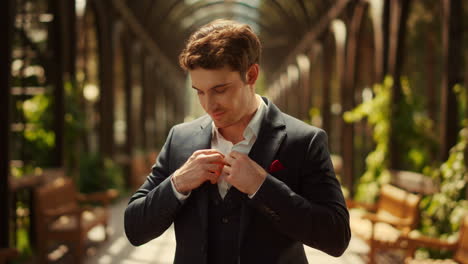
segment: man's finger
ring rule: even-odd
[[[233,151],[229,153],[228,156],[232,158],[232,159],[236,159],[237,157],[237,153],[239,152]]]
[[[214,162],[223,163],[224,161],[224,155],[223,155],[220,153],[213,153],[215,154],[210,154],[202,156],[197,157],[203,161],[203,162],[208,163],[216,163]]]
[[[223,168],[223,172],[227,174],[228,175],[232,174],[231,173],[231,169],[233,169],[229,166],[224,166]]]
[[[220,176],[215,174],[215,173],[208,173],[207,175],[207,179],[213,184],[217,183],[219,177]]]
[[[209,155],[212,154],[216,154],[216,153],[221,155],[224,156],[221,152],[215,149],[201,149],[203,150],[198,150],[193,153],[194,156],[199,156],[201,154]]]
[[[209,164],[205,164],[205,166],[203,167],[205,167],[207,171],[214,173],[219,173],[220,167],[221,165],[222,167],[222,165],[211,163]]]
[[[246,154],[236,151],[231,151],[233,152],[230,152],[228,156],[232,157],[234,159],[238,159],[244,156],[246,156]]]
[[[225,165],[231,166],[234,160],[230,155],[226,156],[224,158]]]

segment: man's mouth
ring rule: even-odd
[[[212,113],[212,117],[217,120],[219,119],[224,115],[225,111],[220,111]]]

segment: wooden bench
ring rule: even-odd
[[[11,207],[11,214],[15,219],[11,221],[12,229],[12,233],[17,233],[18,225],[25,222],[25,218],[32,223],[35,221],[34,198],[33,191],[36,188],[59,177],[64,177],[66,171],[62,168],[47,168],[36,171],[33,173],[24,175],[20,178],[14,178],[13,176],[9,175],[11,198],[12,196]],[[23,227],[27,228],[28,238],[32,245],[36,245],[37,243],[35,235],[36,234],[34,225],[27,224]],[[24,210],[25,213],[21,215],[18,214],[17,205],[19,202],[25,204],[29,210]],[[14,235],[12,239],[12,244],[16,245],[17,241]]]
[[[414,232],[404,236],[408,243],[408,257],[404,263],[411,264],[425,264],[446,263],[444,264],[455,263],[468,264],[468,215],[462,219],[458,240],[454,242],[445,241],[440,239],[432,238],[420,235],[414,235]],[[418,247],[425,247],[429,248],[449,250],[455,253],[453,259],[440,260],[424,259],[414,259],[414,253]]]
[[[55,180],[40,187],[35,189],[34,194],[36,216],[35,223],[35,229],[37,233],[39,263],[47,263],[50,244],[53,242],[66,243],[71,251],[76,263],[81,263],[85,252],[85,244],[88,232],[94,227],[102,224],[106,230],[105,239],[107,239],[107,227],[109,215],[107,208],[112,199],[117,196],[117,191],[111,190],[104,192],[85,195],[78,193],[73,182],[70,178],[64,177]],[[82,207],[78,202],[100,202],[104,207]]]
[[[411,193],[395,186],[386,184],[381,187],[379,198],[377,203],[372,205],[359,203],[351,200],[347,201],[349,208],[363,208],[366,210],[350,210],[351,222],[351,229],[354,234],[363,239],[369,244],[370,249],[368,257],[369,263],[375,263],[376,252],[380,249],[403,248],[407,247],[402,239],[402,235],[406,234],[416,227],[419,221],[419,204],[422,196]]]
[[[7,262],[7,261],[15,259],[19,254],[17,250],[12,248],[0,248],[0,264],[8,263]]]

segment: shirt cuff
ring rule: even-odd
[[[263,184],[264,183],[265,179],[262,183],[261,185],[260,183],[260,185],[256,191],[251,195],[248,195],[248,198],[253,199],[256,194],[259,190]]]
[[[179,201],[183,201],[187,199],[190,196],[191,192],[190,192],[187,194],[186,195],[177,191],[177,188],[176,190],[174,183],[172,175],[171,178],[171,182],[170,180],[172,188],[172,189],[176,197]]]

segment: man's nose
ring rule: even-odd
[[[206,110],[207,108],[208,112],[211,112],[217,109],[218,108],[218,104],[216,98],[212,96],[207,96],[206,99]]]

